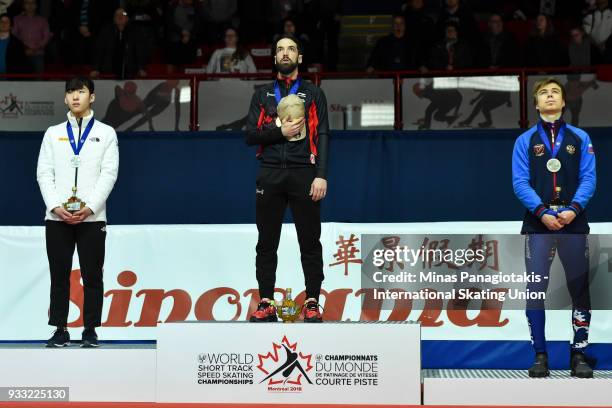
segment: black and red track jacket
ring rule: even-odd
[[[281,128],[276,125],[277,111],[277,105],[274,88],[274,82],[257,88],[252,98],[247,120],[246,141],[247,145],[261,145],[257,155],[262,167],[285,168],[306,167],[313,166],[317,168],[316,177],[326,179],[326,171],[328,151],[328,138],[329,130],[326,97],[320,88],[308,81],[302,79],[296,94],[305,102],[305,124],[307,133],[304,139],[294,142],[290,142],[282,135]],[[286,97],[294,82],[290,80],[279,80],[281,97]]]

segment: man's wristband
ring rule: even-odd
[[[580,204],[574,201],[567,207],[568,209],[574,211],[576,214],[577,216],[583,210]]]
[[[542,203],[535,208],[533,212],[536,217],[541,218],[548,210]]]

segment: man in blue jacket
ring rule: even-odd
[[[514,147],[512,166],[514,192],[526,209],[521,233],[526,234],[525,256],[527,272],[533,272],[540,277],[540,283],[528,283],[527,290],[541,292],[546,292],[551,264],[557,251],[566,275],[568,288],[572,299],[572,318],[574,337],[571,347],[570,369],[573,376],[584,378],[593,377],[593,371],[585,360],[584,351],[588,343],[588,333],[591,318],[589,288],[589,260],[587,235],[589,231],[586,207],[595,190],[596,179],[594,150],[589,136],[585,131],[565,123],[561,118],[565,104],[565,90],[561,82],[554,78],[547,78],[536,83],[533,92],[534,103],[540,118],[537,124],[518,137]],[[544,301],[528,301],[526,313],[536,356],[534,365],[529,369],[529,377],[544,377],[549,375],[544,326],[545,320]]]

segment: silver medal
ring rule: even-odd
[[[81,159],[79,156],[75,155],[76,156],[72,156],[70,160],[71,166],[76,169],[77,168],[79,168],[81,164]]]
[[[554,158],[550,159],[549,159],[546,164],[547,169],[551,172],[554,173],[558,172],[561,168],[561,163],[558,159]]]

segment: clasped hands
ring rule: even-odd
[[[62,221],[70,225],[75,225],[81,223],[88,217],[93,214],[93,211],[87,206],[82,209],[74,213],[70,213],[62,207],[55,207],[52,211],[55,215],[62,219]]]
[[[542,223],[550,230],[555,231],[561,230],[565,226],[571,223],[576,217],[576,213],[572,210],[568,208],[564,207],[557,212],[550,209],[546,210],[544,214],[541,218]]]

